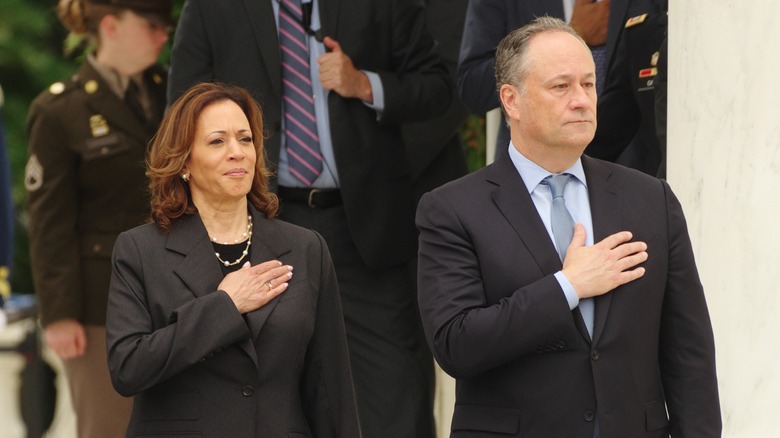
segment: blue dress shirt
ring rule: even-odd
[[[551,221],[552,196],[549,186],[540,182],[552,174],[521,154],[510,141],[509,148],[509,155],[515,167],[518,171],[544,224],[553,245],[556,245],[553,236]],[[566,186],[565,197],[565,204],[575,222],[583,224],[586,231],[586,246],[593,246],[593,228],[586,180],[581,161],[579,158],[571,167],[563,172],[574,176]],[[570,282],[561,271],[554,274],[562,289],[571,310],[578,306],[591,337],[593,332],[594,306],[592,298],[580,300]]]

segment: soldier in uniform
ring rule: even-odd
[[[641,171],[647,174],[661,177],[665,175],[665,164],[661,166],[662,154],[656,131],[655,94],[658,77],[659,50],[666,35],[667,13],[667,1],[655,0],[649,12],[628,19],[618,47],[615,62],[608,76],[608,81],[598,103],[598,126],[596,134],[585,153],[590,156],[615,162]]]
[[[53,84],[33,101],[28,118],[29,158],[25,171],[25,184],[29,200],[31,261],[40,317],[48,347],[63,360],[77,417],[78,436],[82,438],[124,436],[133,402],[115,393],[109,380],[105,344],[105,315],[111,269],[110,260],[115,240],[119,233],[145,222],[150,215],[144,164],[148,143],[156,130],[165,108],[166,73],[155,63],[167,40],[171,22],[171,2],[162,0],[60,0],[57,9],[60,20],[72,33],[83,35],[95,47],[75,74],[67,80]]]

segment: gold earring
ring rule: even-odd
[[[190,178],[190,177],[189,173],[184,173],[186,174],[182,174],[181,177],[184,181],[188,183]]]

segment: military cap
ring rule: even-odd
[[[87,0],[91,3],[96,4],[100,4],[122,8],[130,9],[136,12],[144,14],[153,13],[169,19],[171,15],[172,1],[170,0]]]

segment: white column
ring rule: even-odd
[[[780,428],[780,238],[780,149],[780,3],[775,0],[732,1],[687,0],[670,2],[668,117],[668,178],[685,211],[715,330],[720,393],[724,424],[724,437],[776,437]]]

